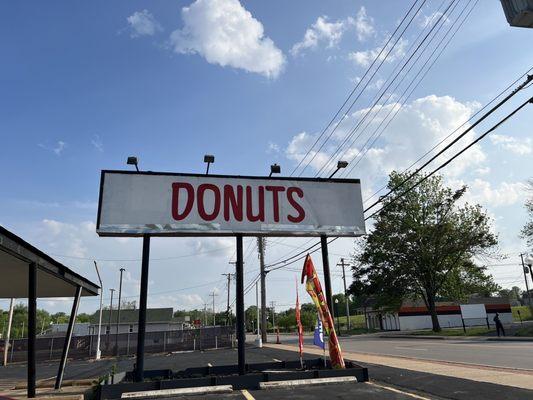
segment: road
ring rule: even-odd
[[[342,351],[365,353],[380,355],[388,355],[410,357],[425,360],[433,360],[485,365],[497,367],[514,368],[533,370],[533,342],[504,342],[476,340],[450,340],[428,339],[409,339],[381,338],[375,335],[358,335],[347,337],[340,337]],[[297,336],[281,335],[282,343],[290,344],[297,343]],[[312,337],[306,336],[303,343],[307,346],[312,346]],[[275,336],[271,336],[268,341],[275,344]]]

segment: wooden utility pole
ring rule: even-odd
[[[215,304],[215,297],[219,295],[217,294],[213,291],[210,295],[212,297],[212,301],[213,319],[213,326],[216,326],[216,321]]]
[[[226,318],[226,325],[230,325],[230,296],[231,278],[235,275],[230,273],[226,273],[221,275],[227,276],[227,299]]]
[[[350,265],[345,263],[344,259],[343,257],[338,265],[342,266],[343,276],[344,289],[345,301],[346,313],[348,331],[349,330],[351,329],[350,315],[349,308],[349,299],[347,291],[346,279],[345,270],[345,266],[349,266]]]
[[[266,293],[266,276],[267,272],[265,269],[265,259],[264,255],[265,243],[265,239],[261,237],[257,237],[260,266],[261,296],[261,320],[260,325],[262,342],[265,343],[267,342],[267,326]]]

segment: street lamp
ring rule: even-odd
[[[207,163],[206,174],[207,176],[209,173],[210,164],[215,162],[215,158],[214,155],[206,155],[208,154],[204,155],[204,162]]]
[[[271,177],[273,173],[280,174],[281,172],[281,167],[276,163],[270,166],[270,172],[269,177]]]
[[[346,161],[338,161],[337,165],[337,169],[330,175],[328,179],[331,179],[339,170],[347,167],[348,166],[348,162]]]
[[[130,165],[134,165],[136,169],[137,172],[139,172],[138,164],[138,160],[137,157],[133,156],[129,156],[127,159],[127,164]]]

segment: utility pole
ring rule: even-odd
[[[265,259],[264,255],[265,245],[265,239],[261,237],[257,237],[260,266],[261,295],[261,321],[260,325],[261,331],[261,338],[263,343],[267,342],[267,326],[266,286],[266,276],[267,272],[265,269]]]
[[[117,316],[116,330],[115,347],[115,352],[118,357],[119,354],[118,342],[119,334],[120,315],[121,309],[121,295],[122,287],[123,273],[126,269],[122,267],[121,269],[120,267],[120,274],[119,293],[118,297]]]
[[[210,295],[212,297],[212,301],[213,319],[213,326],[216,326],[216,321],[215,304],[215,297],[219,295],[217,294],[213,291]]]
[[[526,291],[528,296],[529,301],[529,305],[532,309],[533,307],[533,302],[532,304],[531,294],[529,290],[529,287],[527,277],[528,269],[525,264],[524,259],[524,254],[522,253],[520,254],[523,270],[526,287]],[[531,272],[531,268],[529,268],[530,273]],[[532,278],[533,280],[533,275]]]
[[[207,326],[207,307],[208,303],[204,303],[204,327]]]
[[[231,278],[234,274],[229,273],[225,273],[220,275],[227,276],[227,299],[226,318],[226,325],[229,325],[230,323],[230,294]]]
[[[7,331],[5,339],[4,352],[3,365],[6,366],[7,364],[8,355],[9,349],[9,344],[11,332],[12,322],[13,318],[14,304],[15,299],[11,297],[10,304],[9,312],[8,316]]]
[[[275,331],[275,301],[271,301],[270,304],[271,304],[272,314],[272,322],[274,333]]]
[[[347,325],[349,331],[351,328],[350,316],[349,307],[349,298],[347,292],[346,279],[345,270],[345,266],[346,266],[350,265],[345,263],[344,258],[341,258],[341,260],[339,264],[342,268],[343,274],[344,291],[346,311]]]
[[[113,294],[115,290],[116,289],[111,288],[110,291],[111,292],[110,303],[109,315],[108,322],[109,331],[107,335],[107,346],[105,347],[109,348],[110,344],[111,325],[112,321],[113,300]]]
[[[255,285],[256,287],[256,308],[257,316],[256,320],[257,322],[256,327],[257,329],[256,342],[259,348],[263,347],[262,346],[262,340],[260,330],[260,321],[259,300],[259,296],[258,285],[260,283],[256,281]]]

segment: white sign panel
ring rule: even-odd
[[[464,319],[484,319],[487,317],[485,305],[483,304],[469,304],[467,305],[460,305],[461,312],[463,320]]]
[[[357,236],[365,234],[361,192],[359,180],[331,179],[305,179],[199,175],[120,171],[102,171],[97,227],[97,233],[102,236],[139,236],[145,234],[165,236],[230,235],[316,236],[320,235],[339,236]]]

